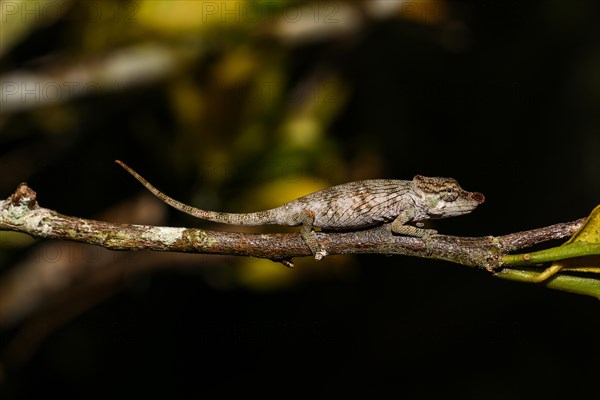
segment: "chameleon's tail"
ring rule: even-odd
[[[114,160],[153,194],[167,204],[176,209],[183,212],[198,218],[210,221],[228,224],[239,225],[264,225],[277,223],[273,210],[268,210],[251,213],[227,213],[202,210],[180,202],[172,198],[161,192],[135,171],[120,160]]]

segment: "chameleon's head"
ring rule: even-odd
[[[434,219],[450,217],[466,214],[472,211],[480,204],[484,202],[485,198],[483,194],[476,192],[469,192],[462,189],[456,180],[451,178],[435,177],[427,177],[418,175],[413,178],[413,188],[416,195],[415,201],[417,210],[415,220],[424,219]]]

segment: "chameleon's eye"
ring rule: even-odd
[[[458,196],[458,192],[453,188],[449,187],[445,189],[440,193],[440,197],[445,201],[455,201]]]

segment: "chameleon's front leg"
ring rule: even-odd
[[[414,216],[412,212],[405,210],[402,214],[398,215],[392,223],[391,228],[392,232],[402,235],[408,236],[419,237],[424,238],[433,235],[437,233],[437,231],[433,229],[428,229],[415,227],[410,225],[406,225]]]
[[[413,216],[413,213],[409,211],[405,211],[394,220],[391,225],[391,231],[398,234],[408,236],[418,237],[423,239],[425,243],[426,247],[427,254],[430,254],[432,249],[431,237],[437,233],[437,231],[433,229],[428,229],[407,225],[405,224],[412,220]]]

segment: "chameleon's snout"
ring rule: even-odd
[[[478,204],[482,204],[485,200],[485,196],[481,193],[477,192],[470,192],[469,197],[473,200],[477,202]]]

